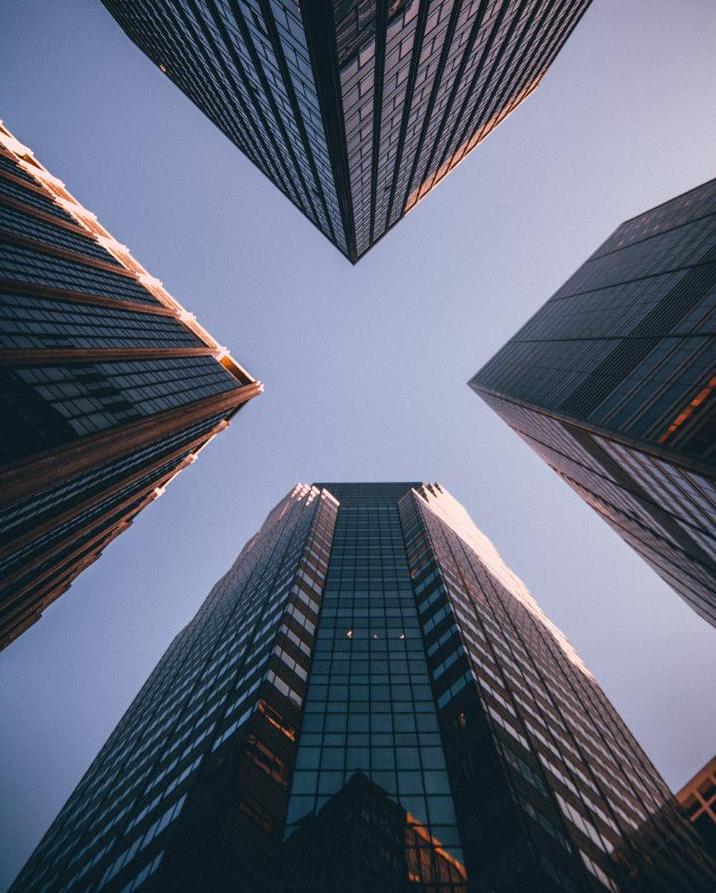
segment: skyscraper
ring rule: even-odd
[[[41,614],[132,520],[199,451],[261,387],[167,292],[35,158],[0,123],[0,406],[3,412],[0,439],[0,647],[4,647],[37,620]]]
[[[252,890],[275,893],[467,892],[707,891],[716,875],[673,797],[578,656],[456,501],[438,483],[338,484],[298,485],[280,502],[169,648],[12,887],[13,893]]]
[[[712,180],[622,224],[555,294],[470,381],[470,386],[592,507],[704,618],[716,626],[716,300],[716,180]]]
[[[705,846],[712,857],[716,860],[716,755],[677,793],[677,800],[687,814],[700,835]]]
[[[124,31],[304,214],[354,263],[534,90],[588,6],[590,0],[394,0],[315,0],[301,4],[291,0],[196,0],[153,3],[148,0],[102,0]]]

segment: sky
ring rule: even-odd
[[[0,890],[12,881],[167,646],[275,503],[299,480],[439,480],[460,500],[555,623],[567,634],[669,784],[678,789],[716,751],[716,712],[711,708],[716,670],[715,631],[687,607],[467,386],[466,382],[622,221],[713,177],[716,4],[709,0],[595,0],[536,92],[354,268],[126,37],[97,0],[4,0],[0,5],[0,112],[6,124],[102,223],[266,387],[211,444],[33,627],[0,656]]]

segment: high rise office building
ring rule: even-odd
[[[130,255],[32,154],[0,124],[0,406],[3,412],[0,439],[0,648],[25,631],[99,554],[199,451],[261,387]]]
[[[105,6],[133,41],[352,262],[356,261],[534,90],[588,6],[589,0],[317,0],[299,3],[294,0],[173,0],[158,5],[147,0],[103,0]]]
[[[701,837],[704,844],[711,856],[716,860],[716,755],[678,792],[676,796],[679,803],[686,812]]]
[[[196,891],[407,893],[634,891],[707,891],[716,875],[672,795],[578,656],[462,508],[440,485],[415,483],[298,485],[278,504],[188,625],[178,634],[12,887],[13,893]]]
[[[704,618],[716,626],[716,304],[716,180],[712,180],[622,224],[549,300],[471,380],[469,385],[592,507]]]

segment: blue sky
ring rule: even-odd
[[[716,671],[715,634],[468,389],[465,382],[622,221],[713,176],[716,5],[710,0],[596,0],[537,91],[477,150],[354,268],[127,39],[97,0],[6,0],[0,6],[0,88],[4,121],[135,256],[267,387],[238,417],[36,625],[1,656],[0,889],[14,877],[171,639],[192,614],[273,505],[299,480],[440,480],[461,501],[553,619],[568,635],[669,783],[677,788],[711,756],[716,748],[716,714],[708,708]]]

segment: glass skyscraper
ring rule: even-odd
[[[534,90],[588,6],[589,0],[320,0],[301,3],[290,0],[173,0],[159,4],[144,0],[102,0],[124,31],[305,215],[354,263]]]
[[[230,890],[293,893],[353,891],[540,893],[705,891],[713,889],[714,869],[674,798],[565,637],[555,628],[460,505],[440,485],[415,483],[298,485],[279,503],[171,645],[11,888],[14,893],[115,893]]]
[[[677,800],[689,817],[692,823],[699,833],[704,845],[713,858],[716,859],[716,755],[677,793]]]
[[[0,438],[0,647],[4,647],[32,624],[41,614],[132,520],[198,453],[261,387],[130,254],[7,129],[0,125],[0,402],[3,417]]]
[[[711,180],[622,224],[548,301],[470,381],[470,386],[705,619],[716,626],[716,297],[716,180]]]

